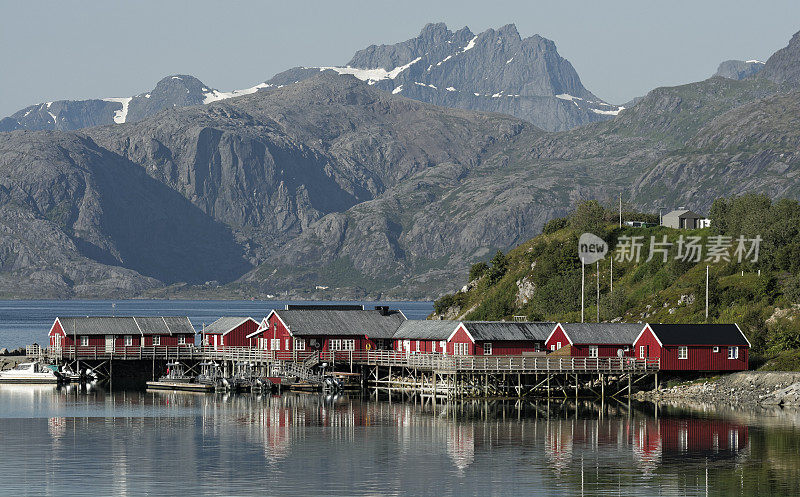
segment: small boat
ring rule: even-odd
[[[189,376],[184,373],[183,365],[177,361],[167,363],[167,374],[162,376],[158,379],[159,382],[174,383],[190,383],[194,381],[193,377]]]
[[[0,372],[0,383],[47,384],[57,384],[60,378],[49,368],[37,362],[19,363],[14,369]]]

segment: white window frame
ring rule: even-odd
[[[688,358],[688,346],[678,346],[678,359],[681,360],[687,360]]]
[[[299,351],[305,351],[306,349],[306,343],[305,339],[299,338],[295,338],[294,341],[294,350]]]
[[[599,356],[599,350],[598,346],[589,346],[589,357],[592,358],[598,358]]]
[[[132,335],[124,335],[124,346],[132,346],[133,344],[133,339]]]
[[[286,338],[285,341],[285,350],[291,350],[290,342],[290,338]]]
[[[712,350],[714,353],[718,353],[719,351],[719,346],[714,346]]]
[[[420,340],[416,340],[415,342],[416,352],[420,352]]]
[[[153,335],[155,336],[152,336],[152,342],[153,346],[160,346],[160,339],[161,337],[157,335]]]
[[[639,348],[639,358],[641,359],[645,359],[646,355],[646,346],[642,345],[640,345]]]
[[[469,344],[467,343],[461,343],[457,342],[452,345],[454,345],[453,350],[454,350],[453,354],[456,355],[464,356],[469,355]]]
[[[493,352],[493,346],[491,342],[485,342],[483,345],[483,354],[486,355],[491,356]]]
[[[739,358],[739,347],[737,346],[731,346],[729,347],[728,348],[728,359],[734,360]]]
[[[551,351],[556,351],[556,346],[555,344],[551,344],[550,349],[551,347]]]
[[[179,335],[178,340],[178,344],[181,345],[186,345],[186,339],[185,335]]]
[[[442,353],[446,353],[447,347],[446,349],[446,344],[447,344],[446,340],[442,340],[438,343],[440,344],[440,348]]]
[[[562,342],[558,341],[556,344],[556,350],[558,350],[562,348]]]
[[[84,336],[80,336],[80,346],[85,347],[89,346],[89,337],[85,335]]]
[[[270,350],[280,350],[280,343],[281,343],[279,338],[274,338],[270,340]]]
[[[345,351],[355,351],[355,339],[346,339],[341,341]]]

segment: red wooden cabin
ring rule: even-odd
[[[548,351],[553,352],[569,345],[570,349],[570,355],[574,357],[633,357],[633,343],[643,328],[644,324],[616,323],[558,323],[547,338],[545,344]]]
[[[392,338],[392,349],[399,352],[412,353],[436,353],[445,354],[447,350],[447,342],[449,337],[459,325],[460,321],[440,320],[406,320],[400,326]]]
[[[256,346],[264,350],[281,351],[362,351],[388,347],[393,336],[406,317],[400,312],[382,308],[373,310],[353,309],[342,309],[336,306],[326,309],[322,306],[310,306],[306,308],[298,305],[285,310],[273,310],[262,322],[258,329],[248,337],[256,340]]]
[[[195,331],[188,317],[57,317],[49,331],[49,345],[53,349],[77,346],[80,353],[119,351],[129,347],[170,347],[194,345]]]
[[[222,317],[204,328],[203,333],[203,345],[213,347],[215,350],[227,347],[252,347],[255,343],[255,339],[247,338],[259,328],[259,323],[250,317]]]
[[[453,355],[519,355],[543,351],[545,340],[556,323],[536,322],[473,321],[466,321],[460,323],[447,339],[447,353]]]
[[[748,369],[750,343],[736,324],[647,324],[633,343],[637,358],[660,358],[660,369],[664,371],[739,371]]]

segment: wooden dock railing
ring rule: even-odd
[[[660,359],[637,359],[629,357],[567,357],[541,356],[463,356],[432,353],[418,353],[412,354],[387,350],[351,351],[272,351],[248,347],[228,347],[217,349],[210,347],[197,347],[189,345],[164,347],[115,347],[111,350],[106,350],[102,347],[65,347],[47,350],[47,357],[53,359],[115,359],[130,360],[143,359],[210,360],[263,363],[284,361],[305,363],[325,363],[332,365],[339,363],[373,366],[394,366],[443,371],[530,372],[654,372],[660,369]]]

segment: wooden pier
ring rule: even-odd
[[[107,378],[112,376],[114,363],[121,361],[136,361],[154,377],[165,361],[182,361],[190,371],[201,361],[218,361],[226,372],[234,371],[237,365],[246,363],[265,377],[279,373],[289,376],[321,379],[321,371],[345,371],[362,374],[362,386],[437,398],[556,396],[560,398],[586,396],[602,398],[630,395],[636,385],[658,386],[659,359],[638,359],[627,357],[578,357],[534,355],[510,356],[462,356],[431,353],[411,354],[387,350],[319,352],[303,351],[271,351],[247,347],[229,347],[218,349],[207,347],[179,346],[175,347],[116,347],[110,350],[100,347],[66,347],[43,351],[43,355],[52,362],[69,364],[73,368],[87,367]]]

